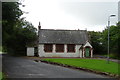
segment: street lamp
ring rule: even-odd
[[[115,17],[117,15],[110,15],[108,18],[108,52],[107,59],[107,63],[109,63],[109,51],[110,53],[109,48],[109,35],[110,23],[110,17]]]

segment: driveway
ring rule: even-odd
[[[36,62],[33,60],[27,58],[19,57],[14,57],[6,55],[3,55],[3,60],[1,61],[3,61],[2,65],[3,63],[2,67],[4,68],[2,68],[5,73],[6,73],[8,78],[108,78],[108,77],[101,75],[93,73],[81,71],[67,68],[59,66],[48,64],[40,62]]]

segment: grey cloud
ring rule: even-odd
[[[94,25],[92,24],[99,25],[103,25],[103,24],[105,25],[107,23],[108,15],[112,14],[116,14],[117,16],[117,2],[61,2],[59,5],[66,13],[71,15],[72,16],[76,17],[79,21],[79,19],[85,20],[83,21],[90,25]],[[112,19],[115,21],[116,21],[116,19]]]

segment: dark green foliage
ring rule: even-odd
[[[91,42],[92,47],[93,45],[94,54],[103,54],[103,51],[104,53],[106,48],[103,48],[103,44],[102,35],[103,37],[102,32],[89,31],[90,38]]]
[[[120,22],[117,23],[118,28],[117,26],[118,31],[117,36],[118,34],[118,41],[117,39],[118,43],[118,56],[120,59]]]
[[[94,54],[107,54],[108,40],[108,29],[107,28],[101,32],[95,32],[93,31],[89,32],[89,33],[91,37],[91,43],[94,49]],[[118,58],[119,54],[117,53],[120,53],[120,22],[118,22],[116,26],[110,26],[110,55],[113,55],[110,57],[114,58]]]
[[[29,43],[30,43],[36,40],[37,37],[36,32],[36,28],[34,28],[34,26],[30,23],[24,20],[24,18],[20,18],[20,17],[23,13],[22,12],[19,8],[19,3],[17,2],[4,2],[6,3],[2,3],[2,11],[3,9],[2,14],[2,31],[3,41],[2,39],[3,43],[2,41],[3,45],[3,50],[7,51],[7,52],[12,54],[15,55],[25,55],[26,53],[26,44]]]
[[[14,2],[15,3],[11,2],[3,2],[2,5],[2,37],[3,41],[2,39],[3,43],[3,47],[8,46],[10,43],[10,41],[9,41],[12,35],[13,37],[14,33],[14,29],[15,27],[14,26],[16,25],[16,21],[18,21],[18,18],[22,15],[22,11],[20,9],[19,11],[19,6],[17,2],[16,3]]]
[[[119,31],[118,26],[111,26],[110,29],[110,52],[114,53],[118,53],[118,44],[119,40],[118,42],[119,35],[118,37],[119,34]],[[108,34],[108,30],[106,28],[103,32],[103,34],[104,44],[106,42],[107,44],[107,42],[108,38],[107,40]],[[106,44],[105,44],[106,46],[108,45]]]

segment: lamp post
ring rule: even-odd
[[[110,15],[108,18],[108,50],[107,59],[107,63],[109,63],[109,53],[110,55],[109,46],[109,35],[110,23],[110,17],[115,17],[117,15]]]

